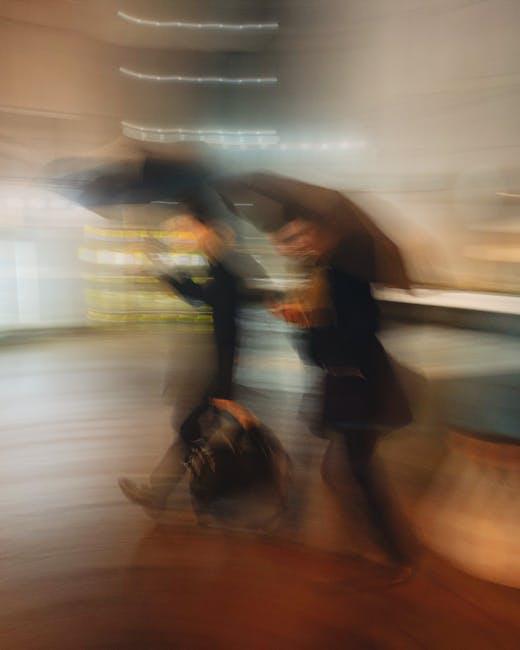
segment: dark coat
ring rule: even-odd
[[[266,277],[263,268],[250,256],[231,252],[221,260],[210,264],[207,283],[201,284],[195,283],[190,277],[171,275],[163,277],[174,290],[189,300],[205,303],[212,311],[214,336],[217,356],[217,370],[213,381],[208,391],[208,396],[223,399],[233,399],[233,378],[236,352],[239,342],[238,321],[240,306],[251,297],[246,289],[245,280],[251,277]]]
[[[238,340],[237,323],[241,280],[219,261],[210,265],[208,281],[204,284],[197,284],[190,277],[170,275],[164,278],[174,290],[189,300],[204,303],[211,308],[213,320],[213,329],[216,349],[217,365],[215,376],[208,390],[208,397],[227,399],[232,399],[233,389],[233,374],[236,351]]]
[[[333,316],[332,322],[328,326],[311,328],[307,334],[308,353],[313,362],[326,370],[324,388],[322,417],[325,423],[344,429],[398,428],[411,422],[411,414],[407,398],[398,380],[391,361],[377,337],[380,323],[378,306],[372,294],[369,283],[345,272],[333,261],[326,270]]]

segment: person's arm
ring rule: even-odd
[[[204,285],[195,283],[190,277],[178,275],[164,274],[159,278],[168,284],[178,293],[187,299],[205,303],[211,306],[212,302],[211,281]]]
[[[242,283],[240,295],[243,302],[262,305],[269,308],[273,304],[280,302],[285,295],[284,290],[276,286],[267,279],[266,280],[260,279],[261,280],[247,281]]]
[[[262,265],[249,253],[230,251],[223,260],[223,265],[238,279],[239,293],[241,302],[246,303],[264,303],[273,298],[276,293],[274,288],[270,284],[270,279]]]
[[[148,245],[147,256],[157,277],[162,281],[166,283],[178,293],[189,301],[191,300],[208,304],[211,304],[211,282],[201,285],[196,283],[186,275],[181,273],[174,273],[164,262],[161,256],[170,250],[164,243],[158,240],[149,240]]]

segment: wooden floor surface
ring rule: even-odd
[[[298,390],[279,391],[279,402],[268,401],[266,411],[297,462],[304,499],[303,518],[297,534],[263,537],[198,529],[185,498],[181,494],[173,523],[158,525],[123,499],[116,482],[118,475],[146,475],[171,439],[171,392],[188,392],[203,379],[193,370],[204,367],[209,342],[201,336],[123,332],[59,339],[6,347],[1,350],[0,495],[0,648],[8,650],[90,648],[268,649],[403,648],[461,649],[518,648],[520,643],[519,592],[467,576],[425,551],[421,554],[415,574],[407,582],[391,586],[371,534],[352,522],[360,513],[338,513],[321,482],[318,469],[324,442],[303,434],[296,413]],[[416,460],[425,456],[422,442],[403,433],[387,445],[386,453],[398,463],[392,479],[400,485],[404,501],[412,501],[426,471]],[[244,355],[243,366],[255,370],[254,350]],[[277,380],[290,382],[286,368],[297,362],[287,360]],[[258,374],[268,362],[259,354]]]

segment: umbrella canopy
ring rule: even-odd
[[[112,206],[137,206],[162,201],[179,201],[203,195],[201,188],[206,185],[211,175],[211,169],[202,160],[201,152],[179,147],[163,150],[146,147],[123,140],[119,140],[87,156],[59,159],[47,165],[44,170],[45,176],[51,181],[57,192],[69,199],[103,216],[113,217],[115,213]]]
[[[233,227],[237,212],[235,206],[217,191],[213,183],[215,179],[208,147],[199,143],[176,144],[167,148],[120,139],[87,156],[59,159],[47,165],[44,172],[51,181],[55,192],[105,218],[120,219],[124,208],[132,208],[131,213],[140,220],[159,221],[165,219],[164,205],[157,204],[183,203],[201,220],[217,219],[226,222]]]
[[[129,205],[146,204],[154,201],[182,199],[196,193],[199,187],[207,181],[208,171],[195,166],[146,157],[139,162],[123,160],[119,161],[104,160],[91,167],[86,166],[79,171],[52,178],[58,182],[59,192],[81,205],[94,211],[102,211],[104,207],[114,205]],[[61,166],[78,165],[83,161],[77,159],[59,160]]]
[[[333,260],[346,271],[375,283],[409,290],[411,285],[403,258],[398,247],[376,224],[365,211],[340,192],[302,182],[291,178],[265,173],[255,173],[233,178],[217,184],[219,191],[225,196],[232,196],[241,191],[252,192],[269,200],[276,207],[267,214],[256,212],[255,225],[267,232],[276,230],[292,219],[299,216],[318,221],[337,232],[338,243]]]
[[[56,177],[57,170],[75,170],[59,177],[63,188],[60,193],[105,217],[107,206],[148,204],[157,201],[187,201],[200,219],[213,218],[229,219],[231,211],[236,214],[233,204],[237,193],[248,192],[259,197],[259,209],[249,212],[249,219],[263,231],[274,231],[291,219],[299,216],[316,220],[337,232],[338,245],[333,260],[346,271],[371,282],[409,290],[410,282],[403,258],[397,245],[380,229],[365,211],[340,192],[274,174],[256,173],[228,179],[215,179],[208,167],[200,162],[200,157],[181,157],[175,152],[162,156],[127,144],[118,151],[103,152],[103,156],[57,161],[47,169],[47,173]]]

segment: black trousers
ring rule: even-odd
[[[383,469],[377,462],[375,455],[376,447],[381,434],[374,430],[354,431],[350,430],[342,435],[348,462],[351,472],[363,495],[371,524],[380,537],[381,541],[392,559],[398,564],[407,563],[410,554],[409,541],[409,533],[397,510],[396,505],[389,492],[389,488]],[[336,482],[329,469],[333,462],[334,447],[332,442],[325,455],[322,467],[323,478],[332,489],[336,489]]]
[[[232,336],[230,341],[227,336],[223,342],[220,338],[215,339],[217,364],[215,374],[207,387],[201,394],[196,396],[195,405],[182,420],[180,426],[177,421],[178,414],[174,413],[172,420],[173,428],[179,430],[179,436],[168,449],[150,476],[150,482],[158,497],[166,502],[167,498],[174,489],[185,471],[185,461],[200,437],[200,418],[208,408],[210,398],[233,399],[233,377],[237,344]],[[185,411],[181,407],[181,412]]]
[[[216,354],[217,366],[215,376],[207,392],[208,397],[233,400],[233,389],[234,371],[236,352],[237,347],[235,342],[224,342],[216,341]]]

